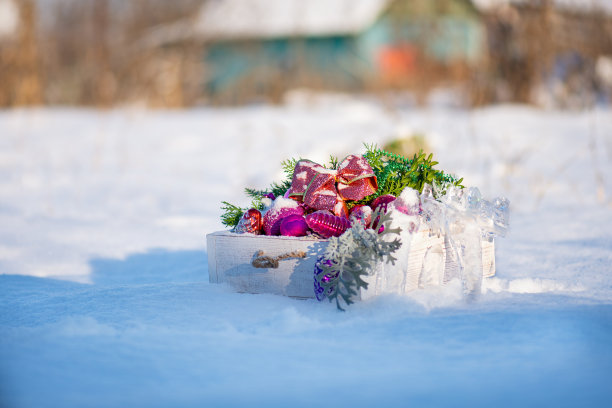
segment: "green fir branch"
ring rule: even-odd
[[[254,199],[261,198],[271,193],[276,197],[283,196],[291,186],[292,179],[294,170],[297,163],[300,159],[291,158],[293,159],[288,159],[281,162],[281,166],[285,175],[285,179],[280,182],[273,182],[266,190],[260,190],[252,188],[246,188],[245,193],[250,197]]]
[[[426,155],[422,150],[417,153],[411,159],[380,149],[372,143],[371,145],[365,145],[366,153],[363,155],[369,163],[377,177],[378,189],[376,193],[367,199],[373,199],[381,195],[390,194],[398,196],[407,186],[421,192],[425,184],[429,184],[433,185],[435,183],[445,189],[450,185],[454,185],[463,188],[461,184],[462,180],[434,168],[439,163],[433,160],[433,154]]]
[[[223,200],[221,208],[224,212],[221,216],[221,220],[223,224],[227,227],[233,228],[239,223],[240,219],[246,210],[241,208],[226,201]]]
[[[252,199],[250,208],[255,208],[261,211],[265,208],[262,199],[271,193],[276,197],[282,197],[287,191],[290,188],[295,167],[299,159],[291,158],[281,162],[281,166],[285,175],[285,179],[280,182],[273,182],[268,189],[262,190],[251,188],[245,188],[245,194]],[[233,229],[238,223],[242,215],[247,210],[234,205],[223,200],[221,208],[224,212],[221,217],[222,224]]]
[[[339,159],[336,157],[332,155],[330,155],[329,163],[328,168],[333,170],[337,170],[339,165]]]
[[[269,193],[271,191],[265,190],[260,190],[252,188],[247,188],[244,189],[246,195],[254,199],[262,197]]]
[[[291,179],[293,177],[293,173],[298,161],[302,159],[300,158],[301,159],[290,158],[292,159],[288,159],[281,162],[281,166],[287,178]]]

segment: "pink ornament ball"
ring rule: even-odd
[[[300,206],[296,207],[288,207],[277,209],[273,208],[268,211],[264,216],[263,221],[263,229],[266,235],[281,235],[280,227],[282,219],[289,216],[294,214],[298,215],[303,216],[305,210]]]

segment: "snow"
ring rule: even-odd
[[[299,205],[298,202],[292,199],[281,197],[277,197],[274,201],[273,203],[272,210],[280,210],[286,208],[291,208],[289,209],[298,208]]]
[[[37,109],[0,111],[0,403],[1,407],[132,406],[400,406],[609,406],[612,355],[612,111],[556,112],[521,106],[499,106],[470,111],[439,105],[418,109],[408,104],[393,111],[372,100],[330,95],[277,107],[261,106],[227,109],[206,108],[183,111]],[[227,286],[208,284],[205,234],[223,229],[219,220],[221,200],[248,206],[243,187],[262,188],[282,176],[280,160],[300,156],[324,164],[330,153],[340,157],[362,151],[362,142],[383,142],[399,129],[423,133],[441,167],[464,177],[466,186],[478,186],[486,199],[503,194],[511,200],[510,230],[505,238],[497,240],[497,276],[484,281],[480,297],[465,302],[458,284],[417,291],[405,296],[385,295],[352,305],[346,313],[337,312],[333,304],[275,296],[233,293]]]
[[[307,2],[296,0],[215,0],[204,3],[194,24],[194,31],[197,36],[208,39],[235,39],[333,35],[353,33],[363,31],[374,22],[389,4],[389,0],[311,0]]]
[[[417,190],[411,189],[404,189],[399,196],[398,199],[401,203],[403,205],[409,208],[416,207],[420,204],[419,195]]]

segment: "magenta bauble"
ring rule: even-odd
[[[309,228],[303,216],[297,214],[293,214],[286,217],[281,220],[280,227],[280,231],[281,235],[286,236],[296,236],[294,237],[305,236],[307,233]]]
[[[265,215],[263,219],[263,229],[266,235],[281,235],[280,227],[282,219],[291,215],[298,215],[303,216],[305,210],[300,206],[295,207],[271,208]]]
[[[387,210],[388,204],[394,201],[396,198],[395,196],[388,194],[387,195],[383,195],[376,198],[370,205],[374,212],[375,211],[380,208],[384,214],[385,212],[386,214]]]
[[[322,210],[306,215],[305,219],[310,229],[325,238],[342,235],[350,226],[350,221],[346,218],[336,216],[330,212],[325,210]]]

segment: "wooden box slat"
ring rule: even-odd
[[[209,282],[214,283],[226,283],[239,292],[256,293],[268,293],[300,298],[314,298],[313,285],[313,277],[314,265],[318,256],[324,251],[328,241],[309,237],[290,237],[237,234],[225,230],[207,235]],[[379,264],[375,273],[367,278],[370,287],[360,294],[362,299],[372,297],[384,293],[404,293],[429,285],[443,284],[460,274],[458,263],[452,257],[448,242],[444,236],[432,235],[427,231],[420,231],[411,235],[409,244],[404,251],[398,254],[404,259],[399,259],[395,266],[388,264]],[[278,268],[254,268],[251,263],[258,251],[272,257],[295,251],[302,251],[306,253],[306,258],[280,260]],[[495,249],[494,242],[482,241],[482,260],[483,278],[495,275]],[[432,261],[435,268],[439,263],[440,277],[423,282],[424,263],[429,266]]]

